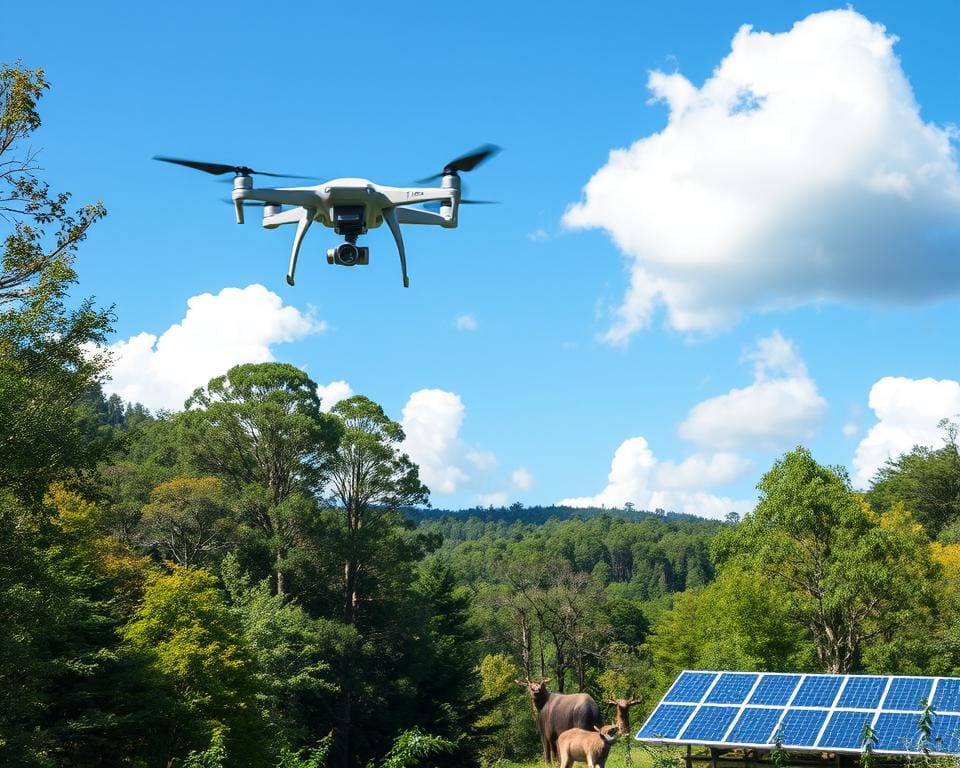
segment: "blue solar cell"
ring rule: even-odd
[[[782,713],[783,709],[777,709],[753,707],[745,707],[729,735],[725,741],[734,744],[772,744],[772,735]]]
[[[889,678],[885,677],[850,676],[841,694],[836,706],[846,708],[874,709],[878,707]]]
[[[720,742],[730,725],[737,716],[739,709],[735,707],[709,706],[703,705],[680,736],[685,740],[711,742]]]
[[[933,718],[929,748],[935,752],[960,753],[960,715],[938,715]],[[945,681],[941,680],[941,684]]]
[[[758,678],[758,674],[744,673],[723,673],[706,698],[704,702],[711,703],[738,704],[743,703]]]
[[[686,722],[696,707],[690,705],[660,704],[637,734],[637,738],[656,738],[675,739]]]
[[[960,679],[956,678],[943,678],[938,681],[933,697],[933,709],[937,712],[960,712]]]
[[[917,746],[919,738],[919,713],[895,713],[885,712],[880,714],[874,727],[878,740],[875,749],[904,752],[918,752]]]
[[[799,746],[814,747],[820,729],[829,713],[825,710],[797,709],[790,709],[785,714],[778,733],[774,733],[774,741],[779,734],[781,743],[786,746]]]
[[[800,675],[775,674],[764,674],[750,699],[749,704],[786,705],[789,701],[801,677]]]
[[[922,710],[922,701],[929,701],[933,680],[928,678],[894,677],[881,709],[888,710],[902,710],[918,712]]]
[[[678,702],[699,702],[716,677],[716,673],[691,672],[685,671],[678,678],[663,699],[663,701]]]
[[[831,707],[844,678],[840,676],[818,675],[809,675],[804,680],[793,702],[793,706],[804,707]]]
[[[859,750],[862,745],[862,736],[864,727],[872,718],[872,713],[844,710],[838,710],[833,713],[818,744],[822,748],[845,749]]]

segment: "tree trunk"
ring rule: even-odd
[[[345,623],[352,626],[356,621],[356,617],[358,601],[357,587],[358,565],[355,561],[349,560],[345,563],[344,571],[345,575],[344,590],[344,608],[343,615]]]
[[[284,552],[278,548],[276,559],[276,576],[277,594],[282,597],[286,594],[284,574],[282,569],[284,557]]]

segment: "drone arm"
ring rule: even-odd
[[[269,228],[273,228],[281,225],[294,223],[299,225],[304,210],[300,208],[293,208],[268,216],[263,216],[263,226]]]
[[[400,259],[404,288],[409,287],[409,279],[407,274],[405,252],[400,225],[397,216],[397,211],[396,207],[391,207],[383,209],[383,217],[390,229],[396,242]]]
[[[441,214],[430,211],[417,208],[401,207],[397,207],[393,209],[399,223],[406,224],[444,225],[447,221]]]
[[[393,205],[400,206],[432,202],[452,201],[455,196],[459,198],[459,191],[452,188],[412,188],[380,187],[380,191]]]
[[[300,248],[304,237],[306,233],[313,221],[317,213],[316,209],[308,208],[302,210],[295,237],[292,250],[290,263],[286,280],[290,286],[294,286],[294,275]]]

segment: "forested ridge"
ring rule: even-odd
[[[48,86],[42,71],[11,65],[0,68],[0,212],[5,228],[0,294],[0,764],[12,766],[277,766],[478,766],[533,757],[539,748],[527,692],[516,681],[549,679],[551,691],[589,691],[597,701],[637,699],[639,716],[684,668],[960,674],[960,462],[956,424],[944,421],[941,445],[918,448],[886,464],[865,493],[853,489],[843,470],[822,465],[802,446],[783,455],[760,479],[758,505],[745,519],[707,520],[660,510],[573,510],[555,506],[434,511],[417,467],[403,451],[403,429],[377,404],[358,394],[323,411],[315,381],[285,362],[238,365],[200,386],[178,412],[155,413],[102,391],[110,365],[103,348],[115,317],[86,297],[73,260],[88,231],[107,212],[100,203],[73,208],[69,196],[46,187],[25,142],[40,125],[38,103]]]

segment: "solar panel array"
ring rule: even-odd
[[[637,740],[663,744],[684,745],[691,744],[730,748],[773,749],[777,741],[785,751],[861,752],[866,725],[870,725],[878,741],[870,747],[878,754],[918,754],[925,749],[934,754],[960,754],[960,678],[849,675],[683,671],[636,735]],[[933,711],[927,740],[920,733],[921,717],[928,702]]]

